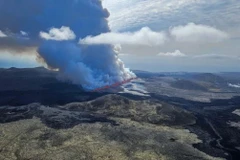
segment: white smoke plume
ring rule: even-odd
[[[35,0],[0,0],[0,30],[10,32],[14,34],[24,32],[28,34],[28,39],[23,42],[13,42],[24,46],[37,46],[39,55],[43,58],[46,64],[51,68],[58,69],[63,79],[82,86],[86,89],[94,89],[105,85],[109,85],[113,83],[126,80],[135,76],[129,69],[125,68],[124,64],[118,57],[112,45],[95,45],[91,46],[79,44],[76,39],[82,39],[90,35],[96,36],[100,34],[110,32],[106,18],[109,16],[108,11],[103,8],[100,0]],[[4,42],[4,46],[8,45],[9,40]]]

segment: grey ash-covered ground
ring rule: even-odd
[[[28,69],[11,69],[0,69],[0,159],[18,160],[33,159],[46,160],[50,159],[63,160],[122,160],[162,160],[223,159],[237,159],[239,155],[239,128],[232,125],[240,121],[240,117],[237,113],[240,105],[239,91],[235,88],[228,87],[228,83],[237,83],[237,79],[231,79],[229,75],[195,74],[173,75],[155,74],[144,72],[137,72],[138,76],[142,79],[141,83],[148,96],[141,96],[142,94],[134,94],[138,90],[129,88],[126,93],[124,88],[116,88],[104,93],[84,92],[81,87],[58,81],[56,72],[48,71],[42,68]],[[210,94],[214,97],[221,95],[219,99],[211,100]]]

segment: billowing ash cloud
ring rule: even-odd
[[[14,36],[9,37],[12,39],[19,45],[26,46],[36,45],[38,48],[38,52],[41,57],[50,68],[58,69],[61,74],[61,78],[65,80],[70,81],[75,84],[81,85],[86,89],[92,89],[128,79],[136,75],[125,68],[123,63],[117,56],[112,45],[96,45],[92,46],[84,45],[79,45],[77,39],[82,39],[89,35],[95,36],[100,34],[109,32],[109,28],[106,19],[110,14],[103,8],[100,0],[40,0],[0,0],[0,30],[4,33],[11,33],[11,35],[21,34],[27,36],[26,43],[24,40],[24,43]],[[9,44],[7,40],[5,40],[5,46]]]

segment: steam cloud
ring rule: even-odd
[[[82,86],[86,89],[92,89],[117,82],[126,80],[135,76],[129,69],[125,68],[123,62],[118,57],[112,45],[92,45],[78,44],[77,39],[82,39],[90,35],[95,36],[100,34],[109,32],[108,24],[106,19],[110,14],[103,8],[100,0],[40,0],[0,0],[0,25],[1,35],[5,35],[7,33],[14,35],[19,33],[22,35],[27,36],[27,40],[19,42],[19,39],[15,37],[14,38],[14,42],[23,46],[34,46],[37,44],[39,54],[50,68],[58,69],[60,71],[62,79],[63,79]],[[9,38],[3,37],[1,41],[5,41],[5,46],[7,45],[11,46]]]

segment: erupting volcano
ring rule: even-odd
[[[114,50],[114,46],[110,45],[93,45],[79,44],[79,39],[83,39],[88,36],[95,36],[104,33],[110,32],[107,20],[109,13],[106,9],[104,9],[100,0],[40,0],[25,0],[21,1],[5,1],[0,6],[0,13],[8,13],[9,20],[0,16],[0,18],[5,19],[4,23],[0,23],[0,29],[5,32],[11,32],[12,37],[6,37],[9,39],[20,39],[23,41],[15,40],[13,44],[13,48],[20,45],[29,48],[36,48],[39,59],[48,66],[48,68],[59,70],[59,80],[68,81],[83,87],[84,89],[89,90],[106,86],[119,82],[123,82],[136,76],[135,74],[125,67],[123,62],[119,58]],[[26,33],[19,36],[14,36],[19,33]],[[28,6],[27,7],[23,1],[27,2]],[[28,9],[30,5],[32,9]]]
[[[120,86],[124,84],[128,83],[135,79],[137,79],[137,77],[133,78],[131,78],[123,81],[121,82],[117,82],[110,85],[108,85],[94,89],[94,90],[91,91],[93,92],[99,92],[109,89]]]

